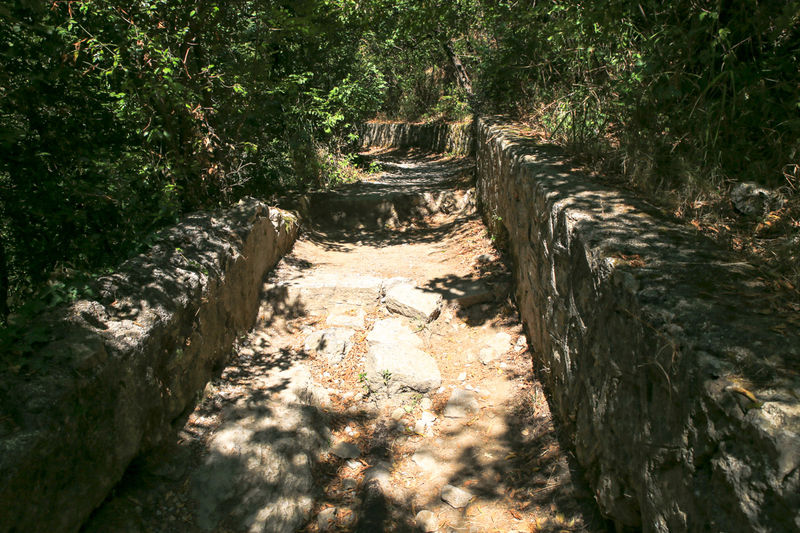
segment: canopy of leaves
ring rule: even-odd
[[[353,140],[354,124],[374,115],[407,120],[462,119],[474,112],[503,112],[536,119],[549,136],[586,153],[603,153],[633,181],[654,190],[715,186],[730,180],[800,187],[800,0],[749,2],[709,0],[579,2],[572,0],[237,0],[222,2],[194,0],[55,0],[25,0],[0,6],[0,318],[30,299],[31,291],[79,293],[60,282],[63,272],[100,272],[147,245],[149,235],[188,210],[227,204],[246,194],[268,195],[286,188],[324,185],[327,169],[338,168],[334,157]]]

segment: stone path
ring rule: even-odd
[[[470,160],[410,154],[380,154],[387,170],[377,183],[354,185],[324,205],[336,206],[319,225],[305,234],[267,283],[257,326],[241,341],[228,366],[206,388],[195,409],[176,424],[176,439],[135,462],[117,490],[85,526],[84,531],[225,532],[359,531],[601,531],[604,527],[567,455],[559,445],[543,391],[531,373],[530,354],[509,295],[510,275],[473,210],[469,188]],[[369,230],[369,196],[378,190],[384,224]],[[347,195],[358,199],[358,217],[348,212]]]

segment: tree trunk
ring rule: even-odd
[[[5,249],[5,244],[2,236],[0,236],[0,324],[5,324],[9,313],[8,302],[8,294],[9,290],[8,281],[8,272]]]
[[[452,63],[456,73],[456,76],[459,86],[466,91],[467,95],[471,98],[473,95],[472,85],[468,74],[453,46],[452,41],[448,41],[443,45]]]

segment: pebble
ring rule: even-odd
[[[416,514],[415,520],[417,527],[422,531],[426,533],[435,532],[438,528],[438,521],[435,514],[428,510],[423,510]]]
[[[447,484],[441,489],[441,499],[456,509],[466,507],[469,503],[473,496],[470,492],[464,489]]]
[[[402,407],[398,407],[391,413],[391,417],[393,421],[398,421],[402,419],[406,412],[405,411]]]
[[[359,461],[353,460],[348,460],[346,463],[347,468],[356,469],[360,468],[363,464]]]
[[[466,380],[467,375],[466,372],[461,372],[458,376],[457,380],[459,381],[463,381]]]
[[[354,478],[344,478],[342,482],[342,485],[345,490],[353,490],[357,487],[358,483],[358,481]]]
[[[439,394],[443,393],[445,391],[445,387],[444,386],[440,386],[437,390],[436,393]]]
[[[430,410],[432,406],[432,401],[429,397],[425,397],[420,401],[420,405],[423,410]]]

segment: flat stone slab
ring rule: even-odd
[[[436,293],[422,290],[408,283],[401,283],[392,287],[386,291],[385,302],[387,309],[392,312],[411,318],[419,319],[425,322],[429,322],[438,316],[441,309],[442,301],[442,296]]]
[[[441,489],[441,499],[456,509],[462,508],[467,506],[473,497],[472,493],[464,489],[447,484]]]
[[[423,344],[422,339],[418,336],[398,318],[390,318],[376,321],[371,331],[367,336],[367,340],[370,345],[381,344],[402,345],[417,348],[421,348]]]
[[[330,328],[313,332],[307,337],[304,347],[307,352],[315,352],[326,357],[331,364],[337,364],[344,358],[353,346],[352,339],[355,332],[353,329],[345,328]]]
[[[345,275],[328,272],[312,272],[278,284],[273,290],[279,293],[281,297],[296,306],[306,311],[326,311],[338,304],[369,306],[376,306],[381,296],[383,283],[383,278],[365,275]]]
[[[379,343],[371,346],[366,356],[365,367],[368,386],[373,391],[385,391],[391,394],[406,391],[413,391],[424,393],[434,390],[441,385],[441,375],[436,362],[434,358],[428,354],[407,344],[394,345]]]
[[[480,406],[477,393],[470,390],[455,389],[452,393],[443,413],[445,417],[452,418],[463,418],[475,414],[480,411]]]
[[[499,332],[493,337],[489,339],[479,351],[479,359],[482,364],[488,364],[507,352],[512,348],[512,336],[504,332]]]
[[[329,311],[326,321],[326,325],[330,327],[342,327],[356,329],[364,329],[366,313],[362,307],[343,304],[339,304],[333,306]]]

